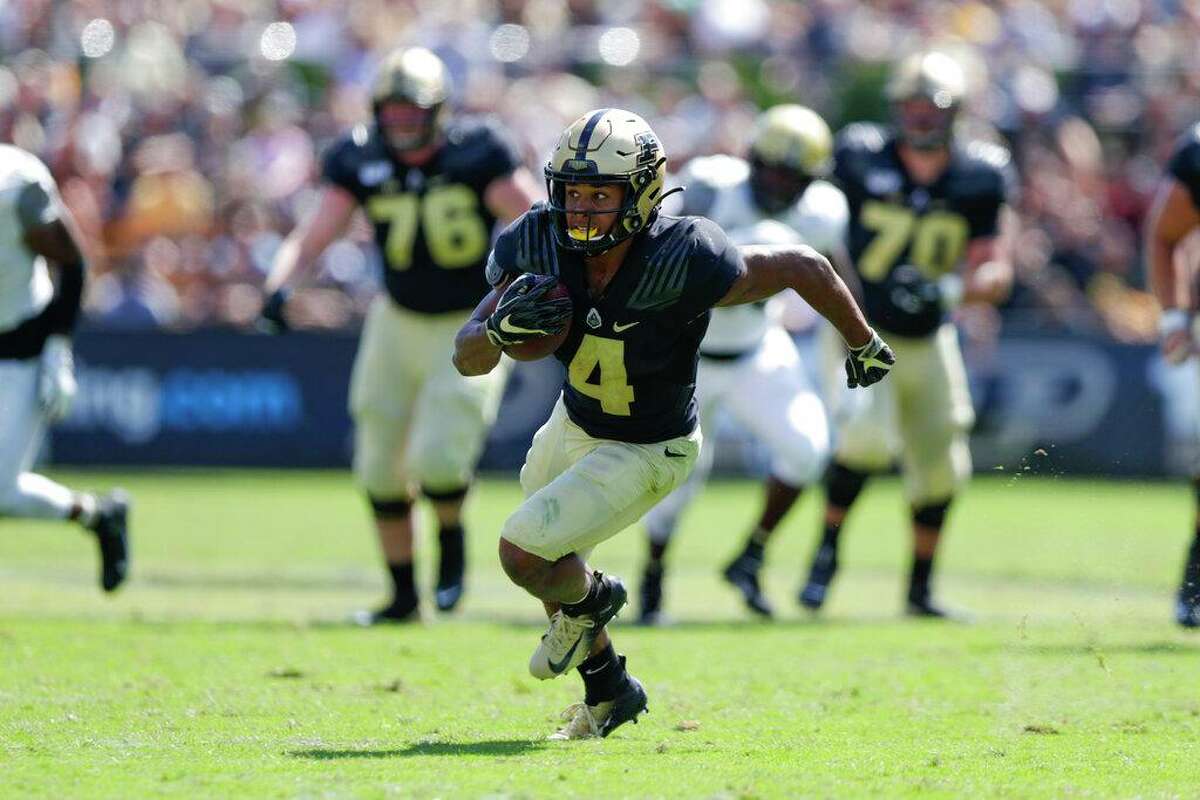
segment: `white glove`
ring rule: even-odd
[[[65,418],[77,391],[77,385],[74,373],[74,363],[70,339],[65,336],[55,335],[47,338],[41,355],[38,385],[38,397],[40,408],[48,421],[52,422]]]

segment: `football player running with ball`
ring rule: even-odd
[[[896,122],[895,130],[867,124],[853,124],[841,133],[835,150],[834,176],[848,198],[850,213],[847,248],[862,289],[867,319],[889,335],[899,361],[892,381],[858,396],[832,398],[830,411],[837,427],[837,449],[826,479],[825,529],[798,600],[811,610],[821,609],[838,565],[837,552],[840,528],[871,473],[885,470],[899,456],[912,519],[913,553],[906,608],[910,615],[939,618],[952,616],[931,597],[930,577],[947,509],[972,472],[967,433],[974,416],[956,331],[947,316],[960,303],[998,303],[1008,294],[1012,278],[1009,244],[1012,215],[1007,206],[1013,178],[1008,153],[994,144],[955,142],[952,129],[967,86],[962,68],[946,54],[926,50],[901,61],[886,87]]]
[[[828,460],[829,432],[824,406],[806,374],[795,345],[779,321],[777,303],[759,302],[715,310],[700,349],[697,390],[701,428],[710,432],[716,413],[723,408],[767,447],[772,457],[763,510],[736,558],[724,568],[724,577],[741,592],[750,611],[769,618],[773,611],[758,581],[767,542],[807,485],[818,479]],[[831,259],[842,250],[847,220],[847,202],[839,190],[825,180],[832,158],[832,136],[826,123],[813,110],[797,105],[779,105],[760,115],[751,137],[748,160],[721,155],[694,159],[682,171],[683,214],[707,216],[723,228],[735,244],[807,244]],[[688,482],[645,515],[650,554],[642,576],[640,622],[653,625],[660,620],[665,553],[679,517],[703,485],[713,461],[713,441],[708,442]]]
[[[568,371],[562,396],[533,441],[520,476],[526,499],[504,523],[499,543],[499,560],[512,581],[543,602],[551,623],[528,663],[533,676],[549,680],[577,667],[586,687],[583,702],[571,706],[555,739],[603,737],[647,708],[646,692],[613,648],[605,627],[627,601],[621,580],[589,569],[585,562],[593,547],[632,524],[686,479],[701,449],[694,389],[698,351],[713,306],[754,303],[791,287],[831,321],[852,349],[845,365],[850,386],[874,384],[886,375],[894,360],[888,347],[869,327],[845,285],[822,256],[804,246],[735,248],[717,225],[704,218],[668,216],[657,211],[663,196],[666,157],[656,135],[638,115],[618,109],[600,109],[582,116],[563,133],[545,169],[550,203],[537,205],[499,236],[487,265],[493,288],[457,336],[454,363],[464,375],[484,375],[497,367],[504,348],[570,328],[555,354]],[[562,282],[570,298],[547,297]]]
[[[284,311],[288,283],[343,232],[360,205],[373,224],[384,261],[386,295],[375,299],[367,315],[351,379],[350,409],[355,421],[354,473],[370,503],[380,544],[393,584],[393,599],[377,611],[357,614],[359,624],[401,622],[418,618],[418,596],[414,582],[412,506],[415,488],[433,503],[439,525],[440,563],[435,597],[438,610],[453,610],[464,591],[465,551],[462,508],[484,440],[497,411],[508,369],[473,377],[461,377],[450,364],[454,335],[488,287],[483,270],[496,222],[507,224],[529,208],[539,189],[503,130],[487,118],[448,119],[449,76],[443,62],[428,49],[410,48],[394,51],[385,60],[373,88],[374,125],[359,126],[333,145],[324,159],[324,185],[314,214],[282,244],[267,280],[262,324],[270,330],[287,329]]]
[[[1200,345],[1200,331],[1195,314],[1196,304],[1194,277],[1187,261],[1176,253],[1177,246],[1200,226],[1200,123],[1183,134],[1172,153],[1146,222],[1145,240],[1150,280],[1163,311],[1160,324],[1164,357],[1172,363],[1181,363],[1196,353]],[[1200,627],[1200,516],[1199,514],[1188,552],[1176,605],[1176,620],[1180,625],[1190,628]],[[1192,481],[1200,509],[1200,464]]]
[[[73,520],[96,535],[101,561],[100,580],[103,590],[113,592],[125,579],[128,567],[127,523],[128,497],[119,490],[102,497],[73,491],[30,470],[47,425],[65,417],[77,389],[74,373],[71,337],[80,309],[86,269],[78,228],[62,201],[50,172],[36,156],[12,145],[0,145],[0,318],[0,517]],[[58,272],[57,289],[51,280],[48,264]]]

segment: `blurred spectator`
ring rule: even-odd
[[[472,0],[455,4],[419,0],[92,0],[14,0],[0,7],[0,136],[43,155],[97,251],[89,308],[96,324],[247,324],[265,263],[312,198],[321,148],[344,128],[367,117],[366,88],[382,50],[416,41],[436,49],[452,69],[461,107],[500,115],[524,140],[535,169],[564,125],[589,107],[627,105],[651,119],[676,165],[698,154],[740,149],[758,107],[785,100],[811,104],[834,123],[887,116],[881,90],[891,59],[921,44],[940,44],[965,63],[975,91],[964,131],[1005,141],[1022,173],[1017,289],[1004,311],[1004,325],[1106,332],[1128,342],[1153,338],[1157,309],[1142,287],[1136,232],[1169,145],[1185,126],[1200,118],[1200,16],[1193,5],[1166,0],[1020,0],[948,2],[821,0]],[[301,315],[313,325],[354,325],[378,276],[368,228],[362,222],[325,256],[319,284],[298,298]],[[998,327],[992,318],[965,321],[979,336]]]

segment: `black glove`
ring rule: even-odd
[[[282,288],[273,292],[265,299],[256,324],[258,330],[270,334],[279,334],[289,331],[290,327],[284,314],[284,308],[290,293],[288,290]]]
[[[485,322],[487,336],[494,345],[500,348],[543,336],[558,334],[564,329],[572,311],[572,301],[566,297],[549,299],[545,296],[559,282],[555,276],[526,273],[516,278],[503,292],[493,313]]]
[[[848,387],[852,388],[869,386],[882,380],[890,371],[896,360],[891,348],[873,331],[868,343],[858,348],[849,348],[849,354],[845,363]]]

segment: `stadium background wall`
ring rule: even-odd
[[[77,351],[81,390],[71,414],[52,434],[49,449],[52,463],[67,465],[180,465],[287,467],[336,467],[349,465],[351,432],[345,405],[349,373],[357,342],[353,334],[296,334],[274,338],[219,329],[182,333],[89,331],[79,337]],[[978,418],[973,438],[976,471],[1155,476],[1186,472],[1196,460],[1197,438],[1191,410],[1199,401],[1197,365],[1166,368],[1152,347],[1123,345],[1096,338],[1009,334],[986,353],[967,351]],[[518,364],[482,462],[484,470],[518,469],[534,430],[547,416],[561,378],[556,361]],[[721,444],[718,468],[727,473],[761,473],[767,459],[726,419],[711,432]],[[816,362],[811,341],[799,339],[811,365]]]

